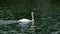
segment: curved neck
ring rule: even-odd
[[[33,22],[34,20],[34,12],[31,12],[32,20]]]

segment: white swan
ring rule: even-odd
[[[33,17],[34,13],[33,11],[31,14],[32,18],[32,20],[31,20],[24,18],[17,21],[21,26],[27,25],[29,25],[33,24],[34,26],[34,15]],[[25,27],[26,27],[27,26],[25,26]]]
[[[24,18],[17,21],[18,22],[23,24],[27,24],[33,21],[34,21],[34,15],[33,17],[34,12],[31,13],[32,19],[33,20],[31,20]]]

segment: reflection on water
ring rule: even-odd
[[[0,18],[0,26],[2,24],[6,24],[17,23],[17,20],[1,20]]]
[[[0,20],[0,34],[22,34],[21,29],[22,31],[22,29],[21,25],[17,23],[17,20]],[[30,27],[26,27],[26,30],[25,28],[24,34],[30,34],[33,33],[29,30],[30,28]]]

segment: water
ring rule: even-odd
[[[0,29],[0,33],[3,34],[20,34],[24,33],[25,34],[26,31],[28,32],[29,34],[28,30],[30,28],[27,28],[27,30],[24,30],[26,29],[24,28],[20,28],[23,26],[20,26],[24,24],[17,24],[17,20],[1,20],[0,18],[0,26],[1,24]],[[22,33],[22,29],[24,29],[23,32]],[[27,33],[26,32],[26,34],[27,34]]]
[[[6,24],[17,23],[17,20],[1,20],[0,18],[0,25]]]

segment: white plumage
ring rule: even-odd
[[[33,21],[28,19],[23,18],[23,19],[18,20],[17,22],[19,22],[23,24],[27,24]]]
[[[23,18],[24,19],[21,19],[17,21],[20,25],[22,27],[21,31],[23,31],[28,27],[31,25],[32,21],[32,20],[27,19]]]

